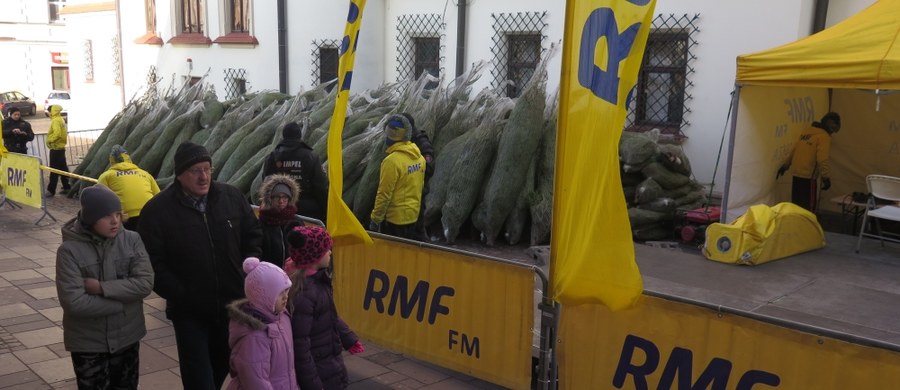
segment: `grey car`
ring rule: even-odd
[[[36,112],[36,103],[30,98],[17,91],[0,92],[0,109],[6,114],[10,108],[14,107],[18,108],[23,116],[33,116]]]

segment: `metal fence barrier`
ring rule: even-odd
[[[66,160],[69,166],[72,167],[79,165],[83,160],[91,146],[102,133],[104,129],[96,129],[90,130],[68,131],[66,150]],[[46,140],[47,134],[36,134],[34,140],[29,144],[28,155],[39,157],[44,165],[48,162],[48,149],[46,145]]]

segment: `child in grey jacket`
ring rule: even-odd
[[[146,332],[143,311],[143,299],[152,292],[154,273],[147,253],[138,233],[126,230],[122,227],[122,208],[118,197],[108,188],[98,185],[84,189],[81,194],[81,212],[62,227],[63,242],[57,250],[56,277],[57,292],[63,312],[64,346],[70,352],[79,389],[137,389],[139,373],[139,344]]]

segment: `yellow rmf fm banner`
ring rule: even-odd
[[[534,322],[534,273],[528,268],[496,262],[471,256],[382,239],[374,239],[374,245],[357,244],[334,247],[335,280],[335,300],[340,316],[361,336],[387,348],[506,387],[517,389],[529,388],[531,379],[532,329]]]
[[[896,388],[900,382],[900,352],[865,346],[811,334],[736,315],[654,297],[645,296],[636,307],[613,313],[601,305],[583,305],[563,308],[560,328],[559,371],[560,389],[733,389],[740,390],[781,389],[801,390],[816,389],[881,389]]]
[[[42,192],[40,162],[39,158],[15,153],[6,153],[0,161],[0,171],[2,171],[2,186],[7,198],[20,204],[38,208],[42,208]]]

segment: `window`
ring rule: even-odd
[[[637,88],[634,126],[640,127],[658,127],[664,133],[675,133],[680,132],[684,111],[689,39],[688,33],[679,29],[652,30],[649,35],[643,63],[640,70]]]
[[[233,32],[250,33],[250,20],[249,16],[250,6],[250,0],[226,0],[226,13],[230,28],[229,32],[235,33]]]
[[[146,32],[155,34],[157,30],[156,11],[155,0],[145,0],[145,18]]]
[[[541,52],[541,34],[512,34],[507,36],[508,40],[507,77],[511,83],[506,87],[508,97],[517,97],[521,94],[522,90],[534,72],[540,60]]]
[[[246,69],[240,68],[225,68],[224,71],[225,91],[227,99],[234,99],[247,93],[247,73]]]
[[[51,67],[52,85],[53,90],[69,90],[69,71],[68,67]]]
[[[184,34],[193,33],[200,34],[204,34],[204,28],[203,17],[205,12],[204,1],[202,0],[179,0],[179,22],[180,28],[179,33]]]
[[[52,23],[60,22],[60,17],[59,13],[61,9],[65,7],[65,0],[48,0],[49,18],[49,22]]]
[[[439,77],[440,73],[440,38],[435,37],[433,38],[418,37],[413,39],[414,47],[414,76],[417,80],[425,71],[435,77]],[[427,89],[433,89],[438,85],[435,81],[426,86]]]
[[[339,58],[339,53],[337,47],[319,47],[319,77],[318,81],[321,83],[329,82],[338,78]],[[335,85],[333,84],[329,86],[329,91]]]

